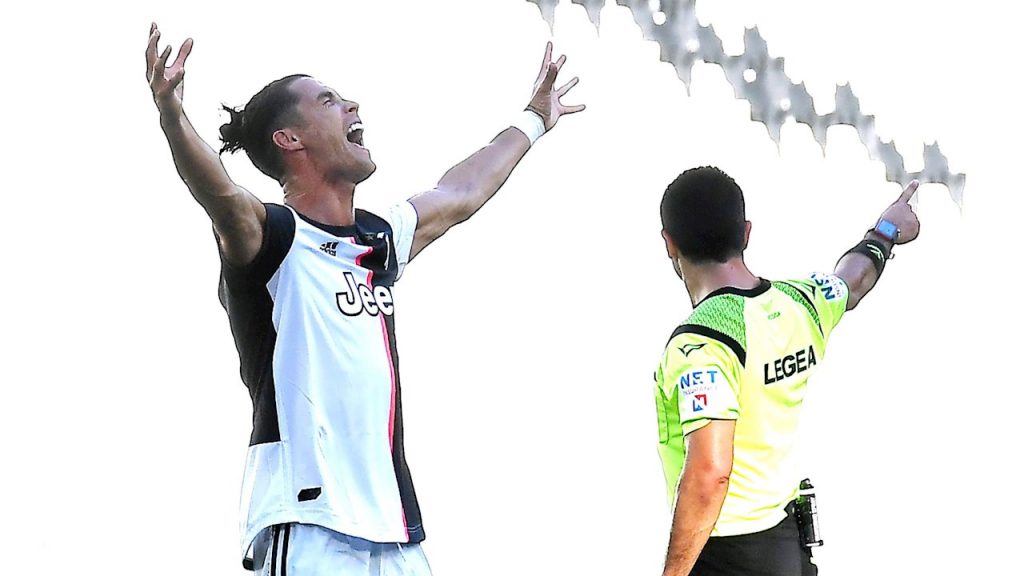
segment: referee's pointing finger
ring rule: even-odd
[[[908,203],[916,192],[919,186],[919,180],[913,179],[904,190],[901,195],[898,201]]]

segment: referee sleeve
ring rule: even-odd
[[[816,289],[814,291],[814,306],[818,311],[826,340],[839,322],[845,313],[849,297],[849,288],[843,279],[834,274],[817,272],[810,275],[810,280]]]
[[[683,434],[687,435],[714,420],[736,420],[740,414],[739,402],[741,371],[734,352],[726,346],[712,339],[693,334],[686,334],[673,339],[666,351],[662,368],[665,377],[665,386],[675,387],[674,394]]]
[[[849,296],[849,290],[844,280],[834,274],[829,273],[815,272],[804,278],[786,281],[782,283],[782,287],[789,286],[799,291],[799,297],[812,308],[808,310],[814,315],[814,321],[820,326],[822,335],[827,342],[831,332],[838,324],[845,312]],[[791,293],[791,296],[798,296]]]

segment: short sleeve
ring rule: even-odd
[[[674,394],[665,394],[676,398],[681,426],[684,436],[702,427],[712,420],[736,420],[740,414],[739,398],[740,394],[741,368],[739,362],[731,348],[711,338],[695,334],[684,334],[673,338],[666,350],[662,367],[665,386],[675,387]]]
[[[390,208],[385,217],[392,229],[393,241],[395,246],[398,269],[396,280],[401,277],[404,267],[408,263],[418,221],[418,216],[412,204],[408,201],[403,201]]]
[[[816,322],[820,324],[823,337],[827,340],[831,332],[838,324],[845,313],[849,297],[849,289],[844,280],[834,274],[816,272],[802,279],[792,280],[785,283],[797,288],[802,298],[809,300],[813,308],[812,313]]]
[[[834,329],[845,313],[849,297],[849,290],[845,281],[834,274],[826,273],[811,273],[810,280],[816,288],[813,292],[815,307],[818,311],[823,329],[827,335]]]

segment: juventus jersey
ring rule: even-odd
[[[240,360],[241,375],[253,404],[253,425],[241,497],[241,545],[244,554],[260,530],[276,524],[296,522],[316,525],[375,542],[419,542],[424,539],[419,510],[404,455],[400,385],[394,327],[395,305],[391,289],[409,258],[417,217],[413,206],[405,201],[391,209],[386,219],[358,209],[354,226],[332,226],[314,222],[286,206],[268,204],[263,244],[254,262],[240,269],[223,260],[219,295],[228,315]]]

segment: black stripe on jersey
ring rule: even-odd
[[[692,324],[683,324],[675,330],[669,340],[670,340],[681,334],[692,333],[714,339],[729,347],[735,354],[740,361],[741,365],[745,366],[746,354],[744,348],[733,338],[721,332],[705,326]]]
[[[394,326],[394,315],[385,317],[385,322],[388,335],[395,376],[396,390],[394,424],[392,444],[392,458],[409,536],[409,543],[415,543],[422,542],[425,538],[420,511],[410,471],[406,461],[404,450],[404,426],[402,412],[401,389],[400,378],[398,369],[399,365]]]
[[[395,328],[394,314],[384,316],[385,326],[395,382],[395,402],[394,427],[392,439],[392,459],[409,537],[409,543],[422,542],[425,538],[419,506],[411,476],[404,453],[404,428],[402,412],[400,370]],[[372,274],[370,283],[374,286],[392,286],[396,280],[398,271],[396,250],[390,225],[383,219],[373,214],[357,210],[357,223],[359,230],[357,241],[372,248],[370,252],[360,260],[360,266],[368,269]],[[386,233],[380,238],[381,231]]]
[[[239,355],[241,379],[248,389],[253,408],[253,428],[250,438],[250,445],[281,441],[276,402],[272,363],[277,337],[272,319],[273,301],[265,286],[276,271],[292,246],[295,234],[295,222],[290,209],[279,205],[266,204],[267,216],[263,232],[263,243],[253,263],[243,267],[233,266],[222,258],[222,269],[219,287],[220,302],[228,314],[231,329]]]
[[[270,571],[270,576],[277,576],[277,563],[279,548],[279,543],[280,525],[275,525],[272,530],[271,558]]]
[[[281,552],[280,571],[280,576],[287,576],[287,567],[288,549],[290,538],[290,532],[291,524],[287,524],[284,526],[283,545]]]

